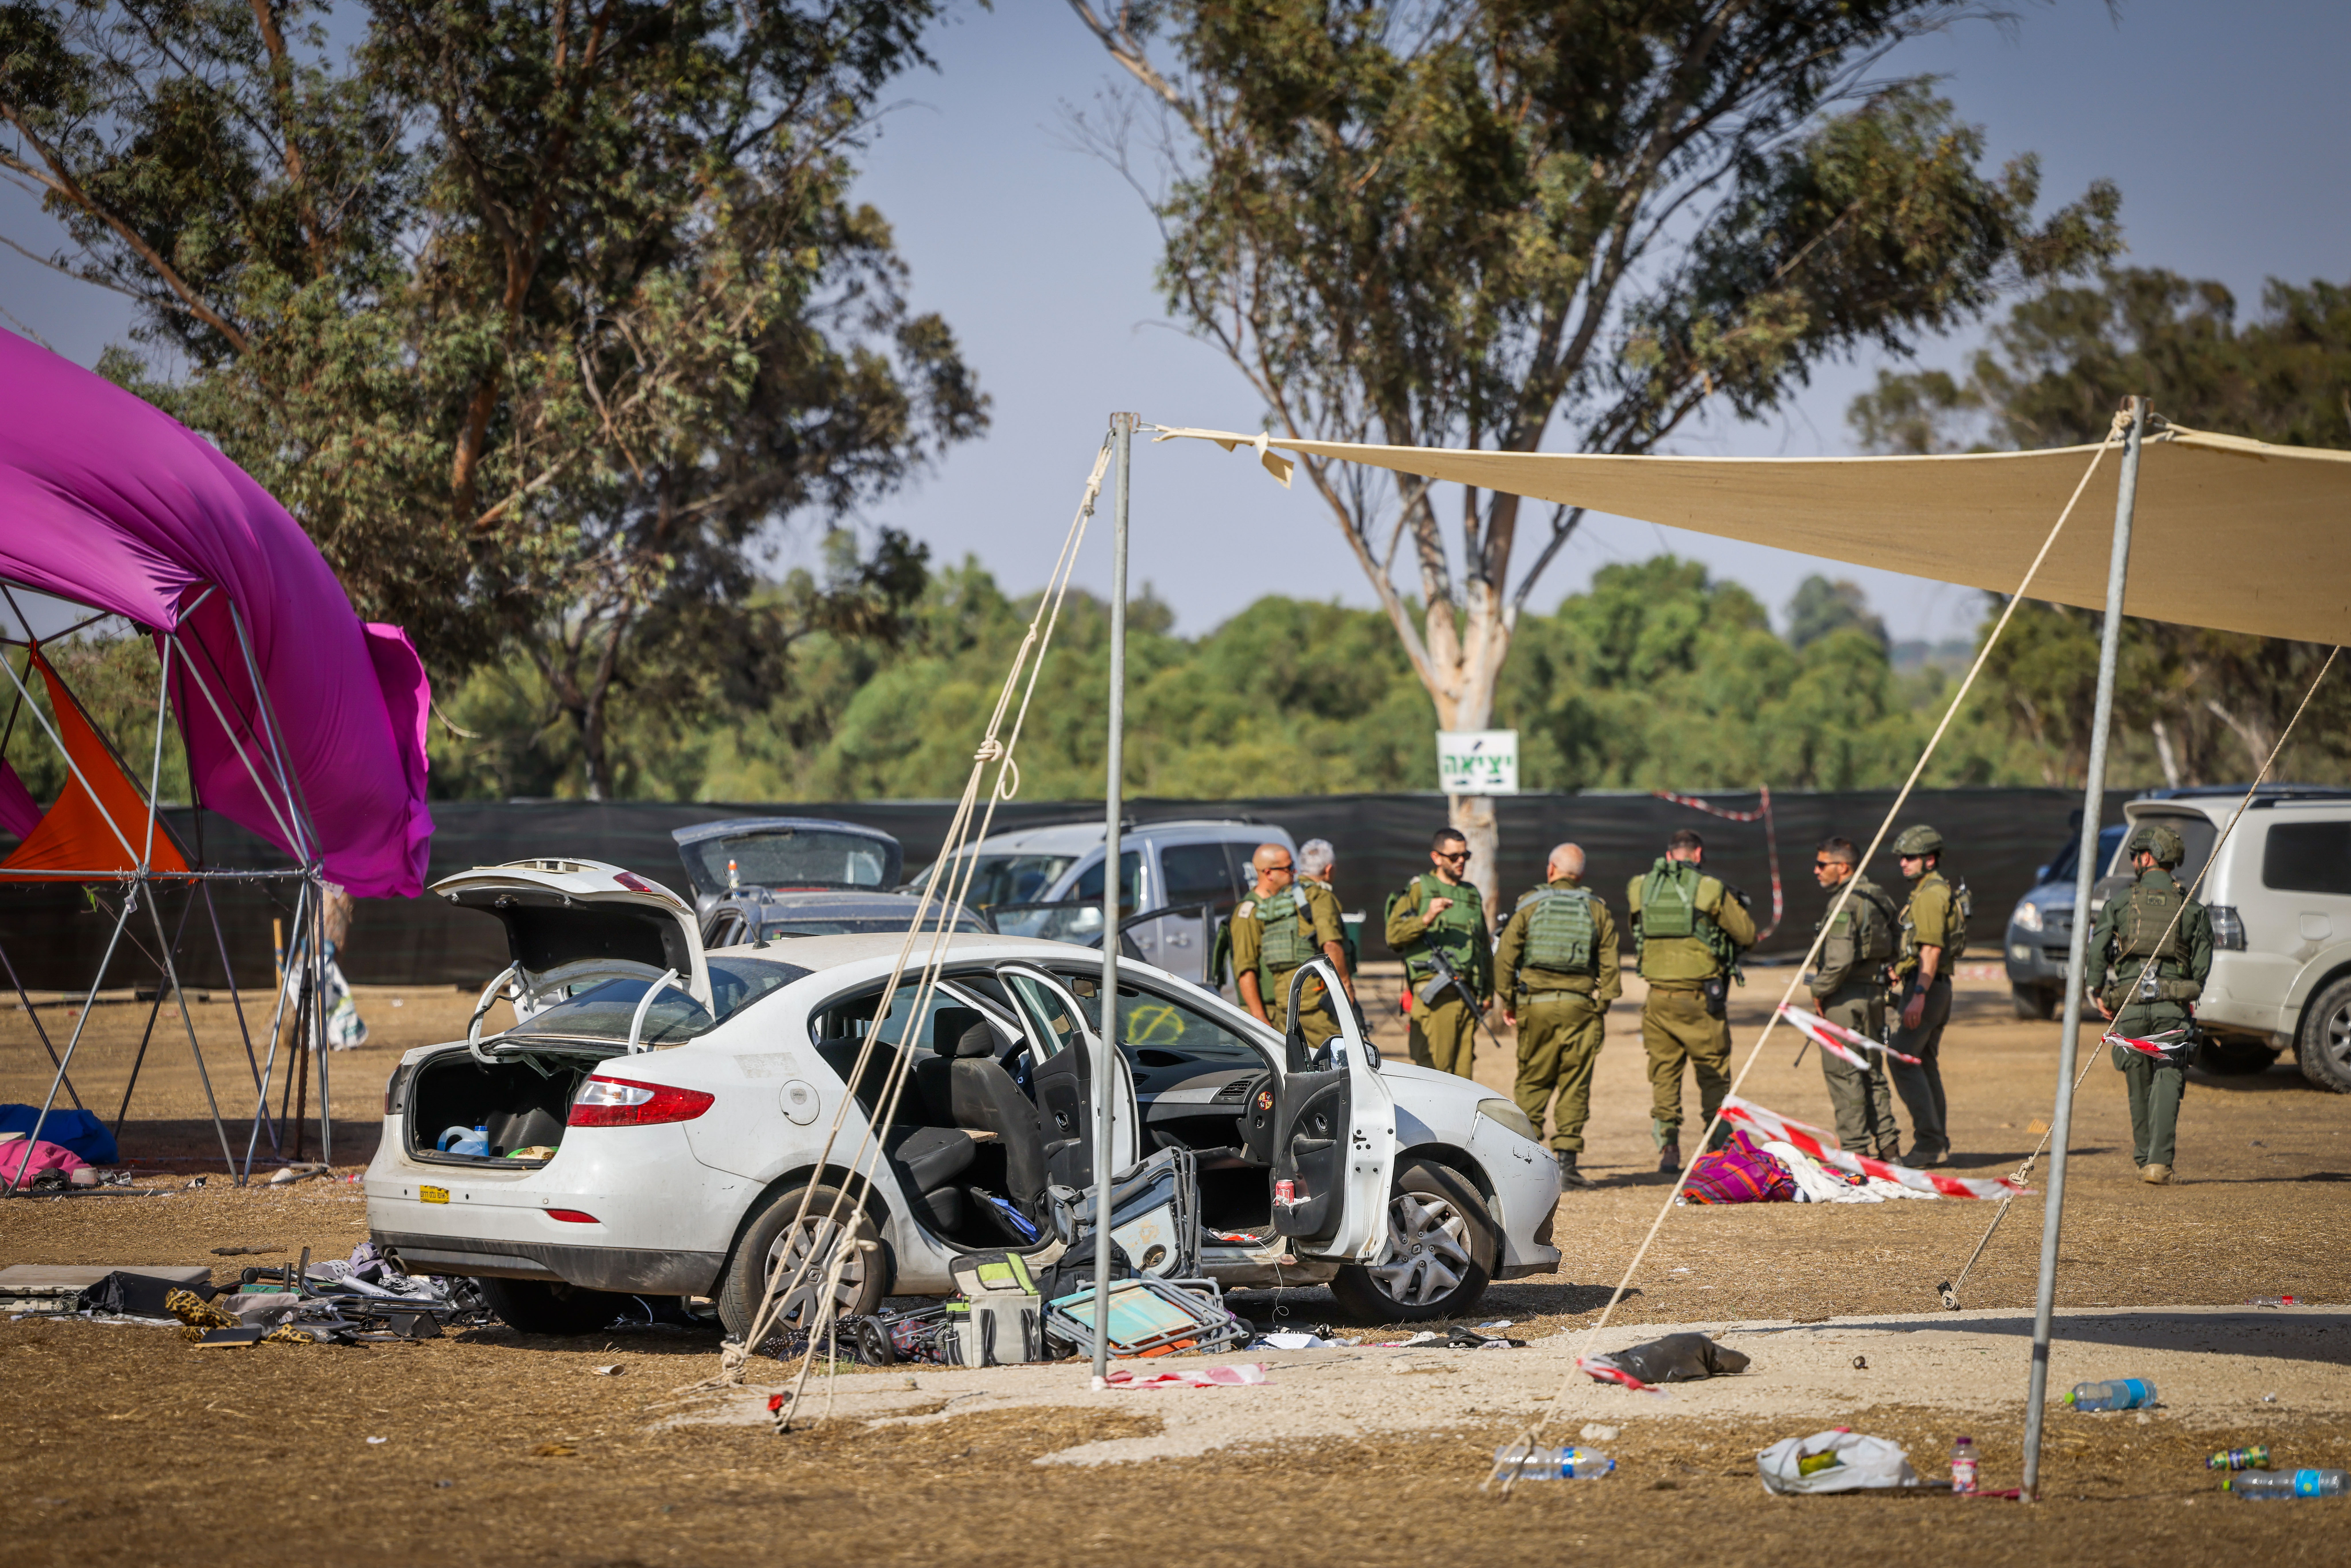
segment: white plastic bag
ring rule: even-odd
[[[1888,1440],[1834,1428],[1804,1437],[1785,1439],[1758,1453],[1758,1470],[1766,1491],[1782,1494],[1812,1494],[1919,1485],[1919,1480],[1902,1448]],[[1838,1462],[1806,1474],[1799,1469],[1802,1460],[1833,1451]]]

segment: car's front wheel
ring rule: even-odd
[[[827,1185],[812,1189],[796,1187],[770,1200],[749,1223],[726,1272],[716,1302],[725,1329],[738,1338],[747,1338],[772,1276],[776,1289],[789,1291],[771,1327],[795,1329],[807,1321],[845,1237],[850,1248],[834,1293],[835,1312],[841,1319],[876,1312],[884,1297],[887,1271],[872,1219],[860,1211],[845,1225],[831,1218],[841,1194]],[[806,1216],[799,1215],[804,1194],[810,1197]],[[850,1212],[843,1198],[840,1211]]]
[[[1485,1293],[1499,1255],[1499,1235],[1483,1198],[1467,1179],[1447,1166],[1414,1160],[1396,1174],[1388,1209],[1389,1237],[1384,1256],[1373,1264],[1343,1266],[1332,1282],[1332,1294],[1349,1313],[1378,1322],[1418,1322],[1458,1316],[1468,1312]]]
[[[2304,1076],[2315,1086],[2338,1093],[2351,1093],[2351,977],[2329,984],[2305,1009],[2297,1042],[2297,1055]]]
[[[483,1277],[475,1281],[494,1315],[518,1333],[560,1336],[592,1334],[611,1325],[628,1307],[630,1296],[553,1282]]]

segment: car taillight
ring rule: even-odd
[[[582,1085],[570,1108],[566,1124],[572,1127],[633,1126],[682,1122],[698,1117],[715,1103],[714,1095],[703,1092],[624,1080],[590,1077]]]
[[[2245,929],[2239,911],[2232,906],[2212,905],[2208,909],[2214,946],[2225,950],[2246,950],[2247,944]]]

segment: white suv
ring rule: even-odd
[[[2351,790],[2265,785],[2219,854],[2197,895],[2210,910],[2214,936],[2214,960],[2195,1014],[2209,1040],[2199,1064],[2220,1071],[2258,1071],[2290,1047],[2310,1082],[2335,1092],[2351,1092]],[[2188,853],[2177,874],[2184,885],[2195,881],[2242,798],[2241,789],[2168,792],[2125,806],[2131,828],[2158,821],[2180,832]],[[2127,863],[2118,852],[2099,897],[2124,884]]]

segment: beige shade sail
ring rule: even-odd
[[[2013,454],[1807,459],[1537,455],[1287,440],[1193,429],[1164,429],[1160,438],[1195,437],[1254,448],[1286,484],[1288,465],[1267,448],[1374,466],[1989,591],[2013,592],[2097,448],[2085,445]],[[2332,644],[2351,640],[2351,453],[2283,446],[2172,428],[2146,442],[2141,458],[2126,606],[2127,613],[2174,622]],[[2095,610],[2104,609],[2120,450],[2109,450],[2032,587],[2031,596]]]

